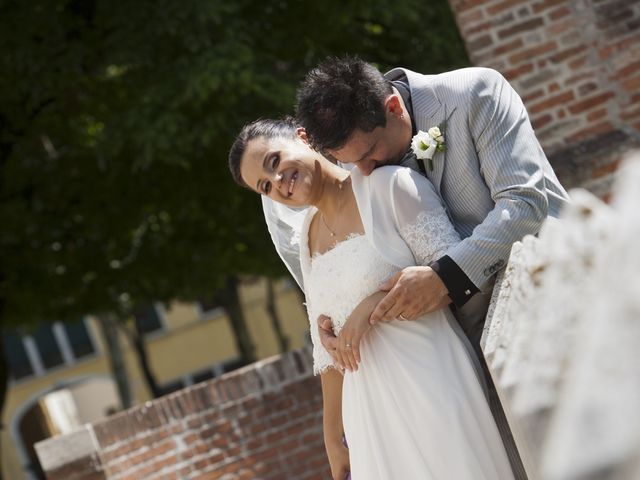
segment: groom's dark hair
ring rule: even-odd
[[[261,137],[270,138],[297,138],[297,130],[298,126],[294,118],[288,116],[281,119],[259,119],[244,126],[236,138],[230,149],[228,157],[229,167],[231,173],[234,180],[237,184],[246,188],[250,188],[241,176],[241,166],[242,158],[249,142],[254,139]]]
[[[393,92],[391,85],[374,66],[355,56],[330,57],[307,74],[299,86],[297,92],[296,116],[299,123],[305,128],[310,145],[321,153],[328,149],[338,149],[344,146],[353,132],[357,129],[368,132],[379,126],[385,127],[386,123],[384,103],[387,96]]]

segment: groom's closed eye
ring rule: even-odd
[[[375,141],[368,149],[355,163],[363,161],[367,159],[372,153],[377,145],[377,141]]]

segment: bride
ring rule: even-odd
[[[259,120],[244,127],[230,150],[229,165],[235,182],[290,207],[309,206],[300,236],[300,257],[313,345],[314,372],[321,375],[324,406],[324,438],[333,478],[342,480],[349,471],[353,480],[437,479],[490,480],[513,478],[505,450],[487,403],[473,359],[449,309],[443,309],[408,322],[398,320],[369,326],[369,315],[382,296],[377,288],[390,276],[407,265],[425,265],[441,256],[446,249],[460,240],[447,217],[439,197],[428,180],[410,169],[396,166],[381,167],[365,178],[355,168],[351,173],[335,165],[307,146],[304,130],[287,120]],[[320,342],[315,320],[322,314],[332,318],[338,341],[338,355],[348,367],[343,373],[334,367],[332,358]],[[343,433],[349,444],[348,450],[342,443]]]

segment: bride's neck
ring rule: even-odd
[[[321,195],[315,205],[321,212],[325,218],[333,218],[339,214],[345,203],[348,203],[353,195],[352,190],[350,173],[341,168],[336,166],[325,179]]]

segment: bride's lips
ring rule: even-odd
[[[298,177],[298,172],[296,169],[292,174],[289,179],[288,190],[288,196],[290,197],[293,193],[296,181]]]

